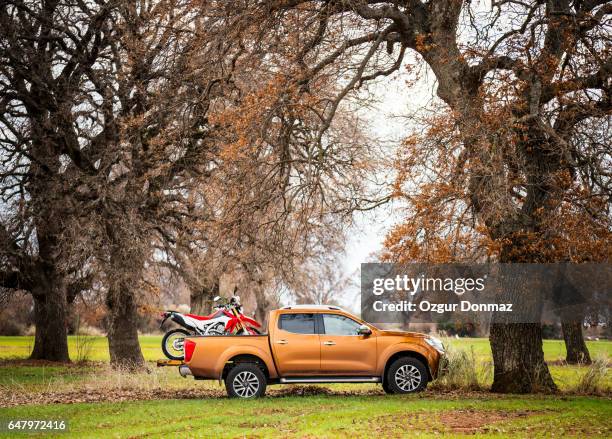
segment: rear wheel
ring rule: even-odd
[[[169,331],[165,334],[162,340],[162,351],[169,359],[174,360],[184,360],[184,355],[183,346],[185,337],[191,335],[188,331],[183,329],[178,328]]]
[[[401,394],[412,393],[421,391],[426,388],[428,379],[427,370],[425,366],[420,360],[409,357],[404,357],[396,360],[392,363],[387,372],[385,379],[388,388],[392,393]]]
[[[239,363],[230,370],[225,379],[226,389],[229,397],[234,397],[246,399],[261,397],[265,394],[267,384],[267,380],[265,374],[257,364],[253,363]]]

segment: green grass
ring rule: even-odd
[[[31,352],[34,345],[34,336],[13,337],[5,336],[0,336],[0,359],[24,359],[28,357]],[[144,357],[148,361],[153,361],[163,357],[161,350],[161,336],[155,335],[146,335],[139,338]],[[91,350],[88,360],[95,361],[109,361],[108,343],[106,337],[100,336],[85,337],[90,340]],[[70,358],[76,359],[78,350],[78,340],[76,336],[68,336]]]
[[[299,388],[288,386],[271,386],[267,397],[256,401],[239,401],[227,399],[218,383],[181,378],[175,368],[157,368],[150,362],[147,371],[130,373],[112,370],[107,364],[108,354],[106,338],[93,337],[91,343],[90,362],[78,365],[34,365],[6,362],[0,369],[0,395],[20,394],[37,403],[0,409],[0,419],[68,419],[70,432],[56,435],[60,437],[394,437],[433,437],[441,434],[462,437],[466,434],[477,434],[495,437],[548,437],[552,435],[564,437],[611,437],[612,401],[609,397],[579,397],[566,394],[547,396],[503,396],[480,392],[446,392],[442,389],[409,396],[387,396],[375,385],[336,384],[317,388],[322,394],[306,389],[310,396],[281,396]],[[450,349],[472,351],[482,373],[484,386],[491,380],[491,354],[487,339],[449,339]],[[26,359],[34,340],[30,337],[0,337],[0,359]],[[586,367],[552,365],[551,372],[562,390],[570,390],[586,372]],[[82,401],[83,396],[97,392],[103,401],[116,400],[115,396],[141,394],[141,401],[62,404],[52,403],[56,397],[61,402]],[[152,361],[161,357],[160,336],[142,336],[140,340],[146,360]],[[553,361],[564,358],[563,341],[546,340],[544,344],[545,359]],[[586,342],[593,357],[612,357],[612,341]],[[158,400],[159,391],[173,399],[193,389],[202,392],[185,400],[170,399]],[[69,337],[70,354],[75,358],[77,339]],[[612,383],[608,373],[605,379],[609,390]],[[0,437],[15,437],[15,434],[0,433]]]
[[[485,338],[462,338],[458,339],[450,338],[444,340],[445,344],[458,349],[473,349],[477,358],[486,361],[490,361],[491,357],[491,350],[489,340]],[[565,345],[563,340],[544,340],[543,346],[545,361],[565,360]],[[605,356],[612,357],[612,341],[606,340],[600,340],[598,341],[587,341],[586,343],[592,358],[600,356]]]
[[[536,397],[473,398],[454,400],[417,396],[324,396],[269,398],[253,401],[241,401],[224,399],[192,400],[177,400],[19,407],[0,410],[1,418],[68,419],[69,432],[58,437],[229,437],[434,437],[444,433],[453,436],[477,433],[500,437],[549,437],[553,435],[564,437],[605,437],[611,435],[612,403],[605,399],[575,397],[563,399]]]
[[[96,368],[92,366],[77,367],[53,366],[48,366],[18,366],[4,367],[0,368],[0,386],[8,386],[15,385],[24,386],[30,389],[48,387],[57,383],[60,379],[68,383],[77,382],[83,379],[85,375],[95,372]]]

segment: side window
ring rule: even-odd
[[[279,328],[292,333],[303,334],[315,334],[315,318],[314,314],[281,314],[279,321]]]
[[[353,320],[347,317],[341,315],[329,314],[323,314],[323,321],[325,330],[325,334],[330,335],[358,335],[358,330],[361,325]]]

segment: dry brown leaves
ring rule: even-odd
[[[114,389],[94,390],[84,389],[71,392],[44,392],[40,393],[28,392],[24,393],[20,392],[11,393],[7,392],[0,394],[0,406],[5,407],[25,405],[72,404],[83,403],[114,402],[148,400],[181,399],[192,399],[215,398],[225,396],[225,392],[220,387],[219,390],[193,388],[193,389],[170,390],[162,389],[145,390],[143,389],[128,389],[120,390]]]

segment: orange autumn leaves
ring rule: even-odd
[[[227,142],[222,146],[221,157],[226,160],[235,160],[248,157],[259,149],[262,140],[272,132],[279,129],[277,121],[271,114],[283,98],[288,96],[291,92],[288,79],[285,75],[278,74],[262,85],[247,93],[239,105],[222,108],[210,115],[210,120],[212,124],[223,128]]]
[[[464,261],[478,261],[499,260],[501,252],[511,250],[504,258],[518,262],[589,261],[608,261],[612,256],[612,230],[605,196],[595,193],[579,180],[572,178],[566,169],[557,170],[548,178],[549,198],[544,208],[536,209],[531,220],[539,225],[535,231],[520,231],[495,239],[491,227],[496,218],[512,212],[519,216],[525,200],[524,193],[527,177],[513,171],[513,167],[521,160],[515,156],[515,149],[523,140],[519,131],[504,125],[505,118],[495,118],[498,112],[488,115],[479,126],[494,134],[484,139],[492,139],[490,143],[480,141],[478,154],[468,154],[454,116],[448,111],[422,120],[426,128],[420,133],[407,137],[399,149],[394,166],[397,175],[393,185],[393,197],[403,203],[404,220],[389,230],[384,243],[383,260],[402,263],[422,261],[441,263]],[[487,216],[476,216],[471,208],[470,187],[472,177],[487,172],[496,173],[499,184],[491,188],[487,206],[483,209]],[[484,155],[490,161],[485,164],[481,159]]]

